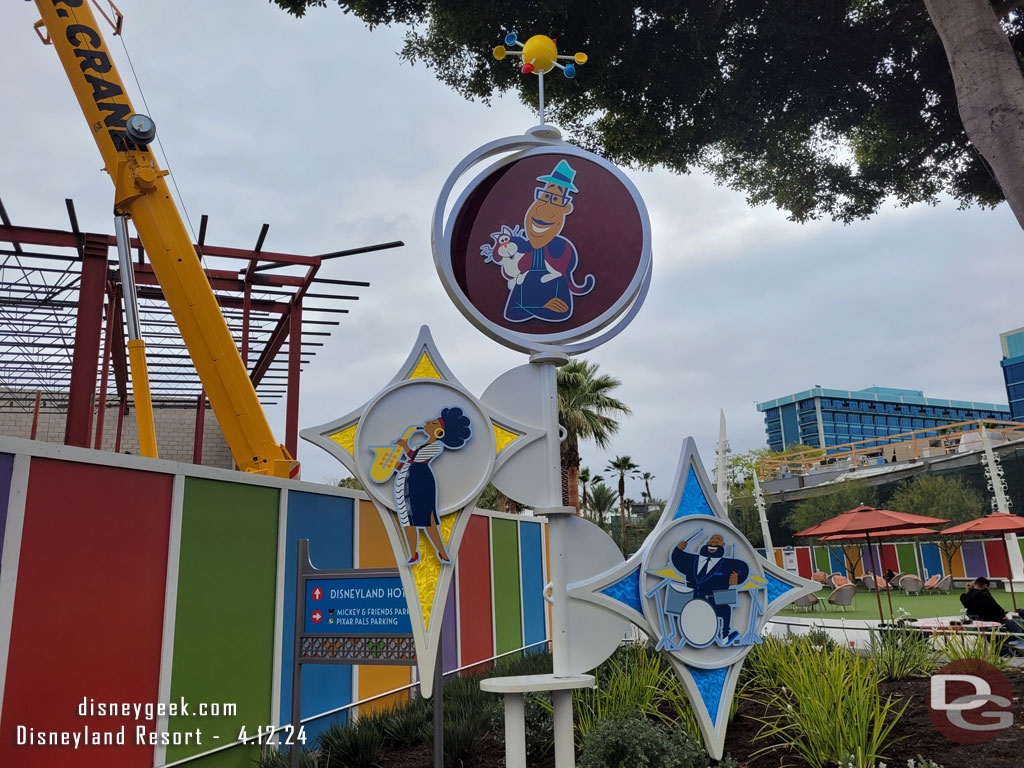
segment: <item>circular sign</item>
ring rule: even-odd
[[[415,519],[426,509],[428,518],[434,513],[440,516],[459,511],[479,496],[486,484],[493,468],[496,451],[492,424],[475,399],[461,388],[441,380],[415,379],[397,383],[383,390],[367,407],[357,427],[354,445],[354,456],[364,489],[386,507],[412,519],[402,525],[429,525],[429,520],[421,523]]]
[[[531,352],[557,349],[572,353],[591,348],[619,332],[640,307],[650,278],[650,228],[646,209],[636,189],[618,168],[596,155],[559,141],[529,135],[495,142],[477,150],[457,167],[444,187],[434,215],[434,258],[445,289],[464,315],[489,336],[514,349]],[[442,230],[441,220],[447,199],[457,179],[476,164],[493,155],[518,150],[483,170],[465,189],[453,207]],[[595,335],[629,310],[633,310],[613,331],[595,339]]]
[[[758,642],[767,600],[764,573],[757,554],[746,539],[728,522],[705,515],[689,515],[670,524],[647,550],[642,563],[641,600],[644,614],[659,637],[659,649],[672,654],[691,667],[720,668],[739,660]]]

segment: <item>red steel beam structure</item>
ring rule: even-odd
[[[106,280],[108,238],[85,234],[81,252],[81,277],[78,288],[79,292],[65,437],[65,444],[89,448],[92,407],[95,393],[103,311],[103,302]]]

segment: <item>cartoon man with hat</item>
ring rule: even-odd
[[[710,537],[697,553],[687,551],[688,540],[680,541],[673,550],[670,558],[673,568],[686,579],[687,584],[693,589],[693,599],[704,601],[711,605],[720,621],[720,632],[721,644],[726,645],[735,640],[739,633],[731,628],[732,604],[725,601],[735,594],[734,588],[745,583],[749,573],[748,563],[734,557],[725,557],[725,542],[723,537],[716,533]]]
[[[587,275],[582,284],[576,284],[573,273],[578,263],[578,254],[572,242],[561,234],[567,218],[574,210],[572,193],[580,192],[574,183],[576,172],[565,159],[560,159],[550,173],[536,178],[541,184],[534,189],[534,199],[524,215],[525,239],[516,237],[516,245],[522,253],[518,261],[519,272],[524,276],[512,286],[505,310],[505,319],[514,322],[521,322],[534,318],[551,322],[563,321],[571,316],[573,309],[573,296],[585,295],[593,289],[596,281],[593,275]]]

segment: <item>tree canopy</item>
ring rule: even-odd
[[[923,0],[774,0],[770,2],[715,0],[699,3],[678,0],[564,0],[551,4],[514,3],[503,0],[336,0],[339,7],[368,23],[409,25],[401,56],[430,66],[439,79],[467,97],[487,99],[497,92],[518,91],[525,103],[536,104],[537,77],[526,77],[507,61],[494,61],[490,52],[507,31],[555,36],[564,52],[586,51],[591,57],[574,80],[552,75],[545,80],[545,97],[553,121],[569,131],[573,140],[619,163],[645,168],[659,165],[682,174],[701,167],[729,186],[744,192],[752,204],[773,203],[799,222],[826,216],[846,222],[872,215],[888,197],[903,205],[934,201],[945,192],[963,205],[995,206],[1004,196],[996,179],[1001,165],[978,139],[982,154],[970,143],[959,111],[953,76],[961,60],[946,52]],[[1024,58],[1024,13],[1018,12],[1022,0],[969,0],[977,15],[979,1],[987,24],[1011,43],[1002,61]],[[1008,109],[1005,95],[982,93],[980,100],[1024,141],[1024,96],[1011,88]],[[272,0],[300,17],[308,7],[327,5],[327,0]],[[991,41],[968,53],[987,55]],[[1024,210],[1018,203],[1015,212],[1024,227]],[[945,3],[928,0],[932,11]]]

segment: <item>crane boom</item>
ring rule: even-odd
[[[136,146],[126,133],[126,122],[134,111],[87,0],[35,0],[49,39],[39,35],[55,48],[115,186],[114,208],[132,219],[234,459],[240,469],[283,477],[295,476],[298,468],[286,448],[275,440],[252,383],[164,178],[167,172],[160,169],[148,146]]]

